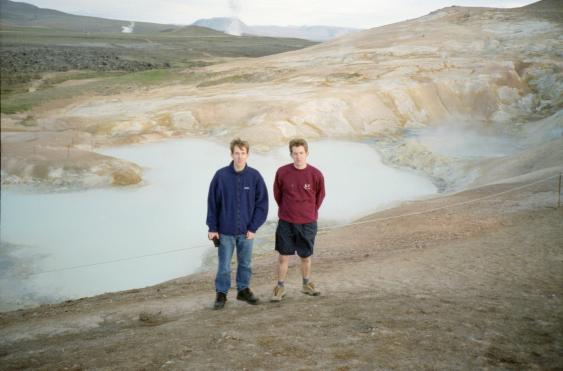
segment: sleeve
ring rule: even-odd
[[[207,216],[206,223],[208,227],[208,232],[218,232],[218,223],[219,211],[221,206],[218,177],[217,172],[212,180],[210,184],[208,195],[207,206]]]
[[[281,180],[279,174],[279,168],[275,175],[274,186],[274,197],[278,207],[281,205],[282,197],[282,193]]]
[[[323,174],[319,172],[317,178],[317,185],[316,190],[317,188],[316,199],[316,207],[317,211],[319,210],[325,197],[325,187]]]
[[[256,183],[255,198],[255,208],[252,219],[249,225],[248,230],[254,234],[263,224],[266,221],[268,213],[268,191],[262,176],[258,173],[258,178]]]

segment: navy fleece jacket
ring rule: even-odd
[[[229,166],[219,169],[215,174],[210,184],[208,196],[207,224],[210,232],[217,232],[228,235],[237,235],[244,234],[248,231],[255,233],[266,220],[268,212],[268,193],[264,180],[258,171],[248,166],[239,172],[235,172],[233,162]]]

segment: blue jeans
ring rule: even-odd
[[[231,286],[231,262],[235,246],[237,251],[237,271],[236,276],[237,290],[239,291],[249,287],[252,274],[251,264],[252,254],[253,240],[247,240],[244,235],[228,235],[220,234],[220,245],[218,248],[218,268],[215,283],[216,292],[221,292],[227,294]]]

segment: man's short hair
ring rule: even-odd
[[[308,153],[308,144],[306,140],[302,138],[293,138],[289,143],[289,149],[291,154],[292,152],[292,148],[295,147],[303,146],[306,152]]]
[[[230,143],[230,150],[232,155],[234,152],[235,146],[236,146],[242,149],[243,148],[245,148],[247,153],[249,153],[249,144],[248,142],[243,140],[240,138],[234,138]]]

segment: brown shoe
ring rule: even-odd
[[[273,295],[271,299],[272,302],[280,302],[285,295],[286,294],[285,289],[286,288],[282,287],[276,285],[274,288],[273,293]]]
[[[319,290],[317,290],[314,283],[312,282],[308,282],[308,283],[303,285],[302,289],[302,293],[313,296],[318,296],[321,294]]]

